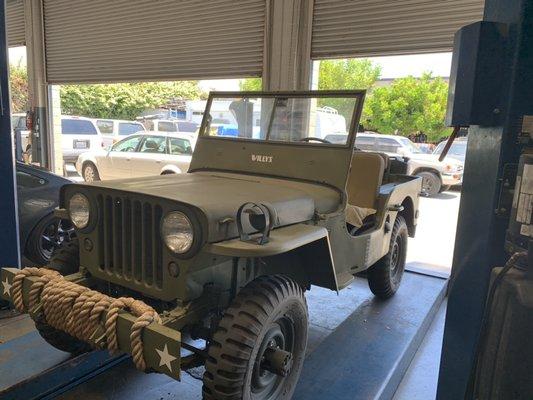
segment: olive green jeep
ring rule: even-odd
[[[150,324],[142,335],[147,368],[179,379],[180,371],[205,364],[203,395],[205,399],[289,399],[292,395],[304,360],[308,327],[308,312],[304,293],[314,285],[336,291],[346,288],[359,273],[367,277],[371,292],[384,299],[397,292],[404,270],[408,238],[415,235],[421,179],[405,175],[405,163],[382,154],[354,150],[355,138],[364,99],[365,91],[310,91],[302,92],[216,92],[210,94],[189,171],[181,174],[67,185],[62,189],[59,213],[72,219],[79,241],[64,245],[49,266],[76,282],[113,297],[127,296],[144,301],[158,312],[163,322]],[[37,325],[43,337],[60,349],[76,352],[85,350],[87,345],[40,320]],[[128,330],[133,320],[125,318],[117,327],[120,351],[131,352]],[[8,272],[1,277],[10,281]]]

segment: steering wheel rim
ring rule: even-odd
[[[316,137],[306,137],[302,138],[298,141],[306,142],[315,141],[320,142],[326,144],[331,144],[331,142],[325,139],[320,138]]]

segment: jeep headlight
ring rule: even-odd
[[[79,229],[83,229],[88,225],[90,216],[90,206],[89,201],[86,196],[80,193],[76,193],[70,198],[69,205],[69,212],[71,220],[75,227]]]
[[[188,217],[183,212],[175,211],[167,214],[163,219],[161,227],[161,233],[166,246],[173,252],[179,254],[185,253],[192,247],[194,236],[193,227]]]

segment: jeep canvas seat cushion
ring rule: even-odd
[[[368,216],[376,213],[376,209],[377,199],[387,163],[387,159],[385,155],[377,153],[358,151],[354,151],[352,158],[351,168],[348,176],[346,188],[347,195],[346,222],[358,228],[363,224],[363,220]]]

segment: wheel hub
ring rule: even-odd
[[[41,240],[41,251],[43,255],[47,258],[49,258],[55,249],[59,247],[64,241],[71,241],[73,234],[73,228],[69,226],[64,226],[69,224],[62,220],[54,221],[44,229]]]
[[[253,399],[271,399],[276,398],[279,391],[282,386],[285,379],[290,373],[292,368],[293,362],[292,350],[294,345],[294,330],[291,322],[282,317],[280,320],[276,321],[266,333],[261,343],[253,368],[251,386]]]
[[[286,377],[290,373],[292,366],[292,353],[279,348],[275,344],[272,346],[268,346],[265,350],[264,356],[260,366],[263,369],[282,377]]]

